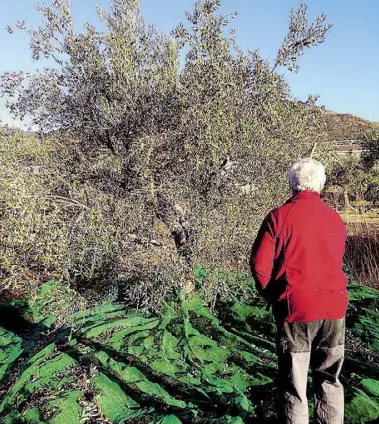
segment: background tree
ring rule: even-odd
[[[363,144],[364,152],[362,157],[365,165],[369,168],[373,168],[378,165],[379,159],[379,130],[372,130],[367,133]]]
[[[341,159],[334,168],[328,180],[328,185],[331,186],[337,187],[343,191],[345,208],[348,210],[353,209],[351,205],[351,199],[358,201],[363,200],[364,194],[369,183],[370,177],[362,161],[358,158],[353,156]]]

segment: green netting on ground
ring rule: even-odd
[[[271,315],[259,297],[252,298],[248,305],[233,301],[221,308],[218,317],[211,313],[196,296],[166,303],[160,316],[135,310],[125,310],[122,305],[108,303],[70,316],[69,325],[56,327],[52,316],[44,317],[42,313],[51,293],[64,285],[53,281],[46,284],[33,302],[33,308],[28,307],[26,299],[6,306],[19,311],[35,322],[17,334],[9,330],[0,329],[0,423],[55,423],[70,424],[92,422],[177,424],[182,423],[254,423],[275,422],[274,402],[276,367],[275,344],[275,328]],[[379,416],[379,330],[378,323],[379,293],[375,290],[352,284],[350,288],[350,306],[347,319],[348,331],[347,356],[343,378],[346,389],[346,423],[378,422]]]

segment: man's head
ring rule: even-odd
[[[290,171],[289,176],[289,183],[290,187],[294,193],[301,191],[312,191],[320,193],[323,189],[326,181],[325,169],[323,165],[319,162],[315,160],[309,158],[305,158],[294,164]]]

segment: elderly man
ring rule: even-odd
[[[315,404],[316,423],[344,424],[344,393],[339,377],[344,357],[345,325],[345,316],[348,302],[347,289],[347,278],[342,270],[346,238],[346,229],[339,215],[319,198],[325,183],[325,170],[322,164],[312,159],[303,159],[292,167],[289,176],[289,181],[293,196],[282,206],[270,212],[264,221],[253,247],[251,258],[251,269],[258,290],[272,307],[278,330],[278,357],[281,423],[302,424],[308,423],[307,381],[309,366],[312,370]]]

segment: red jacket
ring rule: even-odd
[[[273,307],[274,316],[290,322],[304,322],[328,319],[342,319],[345,315],[348,301],[347,292],[347,278],[342,270],[346,238],[346,229],[341,217],[321,200],[319,194],[314,192],[304,191],[298,193],[285,204],[269,213],[263,223],[253,247],[251,258],[251,269],[258,290]]]

